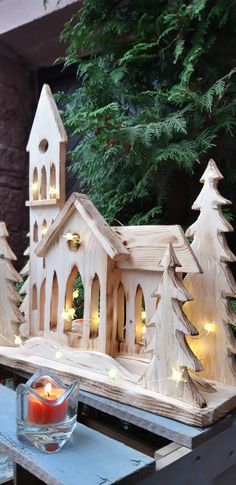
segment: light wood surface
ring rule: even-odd
[[[192,248],[196,255],[203,270],[203,274],[195,275],[188,274],[183,281],[193,297],[193,301],[185,304],[184,309],[188,317],[199,331],[199,337],[194,339],[190,338],[189,343],[202,364],[203,370],[200,375],[227,384],[236,386],[236,363],[235,359],[236,347],[236,341],[232,331],[232,325],[236,325],[236,316],[231,309],[230,298],[236,296],[236,285],[232,274],[228,266],[229,261],[233,263],[236,259],[228,246],[224,234],[234,229],[223,216],[221,207],[231,203],[219,194],[217,186],[219,181],[223,178],[214,161],[210,160],[206,169],[200,181],[204,185],[192,208],[201,211],[197,220],[187,231],[187,236],[193,236]]]
[[[14,268],[11,261],[17,260],[7,241],[8,233],[6,226],[4,222],[0,222],[0,341],[2,345],[14,345],[15,341],[15,336],[19,334],[19,324],[23,322],[23,316],[18,306],[21,301],[21,297],[15,288],[15,282],[21,282],[21,277]]]
[[[82,364],[82,361],[88,352],[78,350],[78,367],[75,363],[76,359],[73,350],[62,348],[63,356],[58,361],[55,354],[60,348],[49,341],[47,346],[41,337],[28,340],[24,346],[12,349],[4,347],[0,347],[0,363],[5,365],[31,373],[40,368],[52,369],[68,383],[76,377],[80,377],[81,383],[81,389],[143,409],[160,415],[169,417],[199,427],[209,426],[236,407],[236,397],[235,388],[217,383],[211,382],[216,392],[208,394],[202,391],[202,395],[207,401],[207,407],[202,409],[198,407],[173,398],[168,397],[146,389],[135,382],[129,379],[129,375],[125,369],[119,370],[113,358],[108,367],[107,356],[103,359],[103,354],[90,351]],[[115,377],[108,374],[110,369],[115,369]]]
[[[147,456],[97,432],[81,424],[77,425],[70,439],[58,453],[52,454],[43,453],[25,440],[19,440],[16,436],[16,417],[15,392],[0,386],[0,413],[1,417],[0,450],[5,453],[16,462],[48,485],[73,485],[77,483],[85,485],[100,485],[104,483],[136,483],[144,477],[152,474],[155,469],[155,460]]]
[[[29,207],[30,225],[29,268],[28,284],[24,288],[26,290],[26,296],[21,308],[25,315],[25,322],[21,328],[21,332],[25,337],[29,335],[39,335],[41,331],[41,318],[39,308],[40,296],[42,292],[42,287],[46,274],[45,262],[42,258],[38,258],[35,254],[35,249],[39,242],[45,235],[47,231],[65,203],[65,168],[67,137],[61,118],[49,86],[45,84],[42,89],[34,119],[29,138],[27,149],[29,153],[29,201],[25,204]],[[33,307],[32,303],[33,299],[33,291],[35,291],[37,305]]]
[[[155,271],[162,271],[163,269],[159,264],[167,247],[168,243],[172,244],[181,266],[176,270],[181,272],[200,273],[201,268],[195,255],[191,249],[180,225],[154,225],[152,226],[124,226],[112,227],[129,252],[129,258],[122,262],[118,262],[117,267],[123,269],[133,269]]]
[[[147,348],[152,354],[152,358],[147,370],[141,381],[147,388],[168,396],[193,403],[200,407],[205,407],[207,403],[197,388],[188,371],[189,368],[197,372],[203,369],[195,354],[191,350],[186,340],[186,335],[196,335],[197,331],[186,317],[182,309],[183,303],[192,299],[191,296],[184,287],[175,272],[176,267],[181,266],[170,242],[160,263],[164,270],[162,278],[157,290],[154,291],[153,296],[157,298],[157,305],[156,310],[151,320],[147,325],[155,328],[152,338],[148,343]]]

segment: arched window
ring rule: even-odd
[[[43,282],[40,289],[40,306],[39,323],[39,330],[44,330],[45,312],[45,292],[46,282],[46,278],[44,278]]]
[[[138,285],[137,288],[135,298],[135,342],[139,344],[144,344],[145,342],[146,326],[146,319],[145,304],[144,297],[142,289],[140,285]]]
[[[37,310],[37,288],[36,284],[33,284],[32,289],[32,310]]]
[[[44,166],[43,166],[41,170],[41,182],[40,193],[41,199],[47,199],[47,179],[46,170]]]
[[[50,168],[50,197],[51,199],[56,198],[57,194],[56,185],[56,173],[55,166],[53,163]]]
[[[46,219],[44,219],[42,225],[42,227],[41,234],[43,238],[46,234],[47,232],[47,223]]]
[[[65,307],[63,312],[64,324],[64,332],[70,332],[82,334],[83,319],[84,305],[84,289],[82,281],[81,276],[76,265],[72,269],[67,281],[65,299]]]
[[[100,315],[100,284],[99,279],[97,274],[95,274],[92,285],[91,292],[91,296],[90,317],[90,338],[94,338],[98,337],[99,333]]]
[[[57,328],[57,324],[58,304],[58,281],[57,276],[55,270],[54,272],[52,286],[51,300],[50,309],[50,330],[54,330],[54,332]]]
[[[126,328],[126,300],[124,288],[122,283],[121,282],[118,288],[117,301],[117,337],[119,341],[123,341],[125,340]]]
[[[36,221],[35,221],[33,229],[33,241],[37,243],[38,241],[38,225]]]
[[[33,173],[32,187],[31,188],[32,192],[33,200],[38,200],[39,196],[38,178],[38,172],[36,167],[35,166]]]

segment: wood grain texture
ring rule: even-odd
[[[38,246],[35,253],[39,256],[46,256],[48,249],[53,242],[58,233],[63,227],[74,210],[77,210],[89,227],[104,249],[110,258],[116,260],[122,260],[127,258],[128,254],[127,250],[110,226],[107,223],[86,195],[77,193],[73,193],[70,197],[44,239]]]
[[[14,345],[15,337],[19,332],[19,323],[23,323],[23,316],[18,306],[21,301],[21,297],[15,288],[15,282],[21,282],[21,277],[14,268],[11,261],[16,259],[16,258],[7,241],[8,233],[6,226],[4,222],[0,222],[0,310],[0,340],[2,345]]]
[[[236,365],[235,361],[236,341],[232,332],[232,325],[236,325],[236,316],[231,309],[230,298],[236,296],[236,284],[227,262],[232,262],[236,259],[227,244],[224,234],[233,230],[229,222],[224,219],[221,207],[231,203],[219,194],[217,186],[219,180],[223,178],[214,161],[210,160],[206,169],[200,181],[204,184],[200,193],[192,207],[195,210],[200,210],[200,214],[197,220],[187,231],[187,236],[193,236],[192,248],[196,255],[203,270],[203,274],[195,275],[188,274],[183,281],[193,297],[193,301],[185,304],[184,309],[188,317],[196,327],[199,333],[199,338],[189,338],[189,343],[201,362],[204,368],[200,375],[226,384],[236,385]]]
[[[127,260],[117,263],[117,267],[121,269],[134,269],[154,271],[163,271],[159,264],[167,247],[168,243],[172,244],[180,264],[178,271],[182,272],[201,273],[201,268],[194,253],[191,249],[181,227],[178,225],[169,225],[165,226],[161,225],[155,225],[151,226],[123,226],[113,227],[114,230],[119,237],[122,243],[125,244],[130,256]]]
[[[182,400],[186,402],[190,402],[200,407],[206,407],[206,402],[191,377],[188,370],[190,368],[197,372],[203,369],[195,354],[191,350],[186,340],[186,335],[196,335],[197,331],[186,317],[182,309],[183,303],[192,299],[191,295],[187,291],[182,284],[175,271],[180,264],[171,243],[170,242],[159,265],[164,269],[162,278],[157,290],[154,291],[153,296],[157,297],[157,306],[154,314],[151,320],[147,325],[155,328],[152,339],[148,343],[147,348],[152,354],[152,358],[146,372],[141,380],[145,387],[159,393]]]
[[[51,358],[45,358],[45,346],[42,346],[42,356],[40,353],[40,349],[43,339],[35,338],[28,342],[24,346],[12,349],[0,347],[0,363],[4,365],[23,370],[30,373],[34,373],[37,369],[42,368],[51,369],[67,382],[71,382],[75,377],[80,377],[81,383],[81,389],[149,411],[164,416],[189,424],[200,427],[208,426],[218,420],[233,409],[236,405],[236,393],[234,387],[218,384],[220,383],[211,382],[216,392],[210,394],[202,392],[203,396],[207,401],[207,407],[201,409],[191,404],[153,392],[142,387],[135,382],[130,380],[129,374],[124,375],[125,369],[121,373],[117,372],[115,378],[109,377],[108,370],[114,367],[116,371],[116,362],[113,358],[112,366],[107,367],[107,360],[102,361],[102,353],[97,353],[89,352],[87,361],[82,365],[82,356],[80,355],[78,367],[75,364],[75,357],[69,354],[75,352],[66,348],[62,349],[64,353],[63,358],[58,361],[55,357],[55,352],[58,348],[57,344],[48,346],[48,356],[51,350]],[[99,372],[97,368],[97,356],[99,356],[100,367]],[[86,355],[86,350],[82,353]]]
[[[45,84],[42,89],[35,115],[27,147],[29,154],[29,200],[25,205],[29,206],[30,230],[29,261],[29,272],[27,292],[22,308],[25,314],[25,322],[21,330],[23,336],[40,334],[41,328],[39,305],[42,284],[46,275],[46,270],[43,259],[39,258],[35,255],[35,249],[38,243],[45,235],[47,231],[65,203],[65,168],[67,137],[61,118],[49,86]],[[35,292],[37,305],[32,306],[33,296],[33,287]]]
[[[137,483],[139,479],[153,473],[155,469],[155,460],[147,456],[78,423],[70,439],[58,453],[52,454],[45,454],[26,441],[17,439],[15,420],[16,416],[15,393],[0,385],[0,411],[1,419],[0,442],[0,450],[4,452],[16,462],[49,485],[74,485],[75,481],[84,485],[101,485],[105,483]]]

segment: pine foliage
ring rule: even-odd
[[[214,147],[219,144],[218,160],[222,144],[227,147],[236,131],[236,75],[234,51],[236,9],[234,0],[195,0],[191,2],[155,0],[112,0],[84,0],[81,10],[66,25],[61,38],[69,44],[63,66],[75,66],[81,87],[69,96],[59,93],[59,97],[64,103],[64,121],[68,130],[79,137],[79,142],[71,154],[71,171],[81,179],[82,186],[110,222],[116,218],[126,223],[154,223],[158,221],[167,186],[174,169],[193,171],[196,162],[206,158]]]

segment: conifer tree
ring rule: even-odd
[[[192,208],[194,210],[200,210],[200,214],[196,222],[187,230],[186,235],[193,237],[192,248],[203,270],[203,274],[194,275],[188,274],[184,281],[186,286],[193,296],[193,301],[185,305],[184,310],[198,330],[201,338],[197,340],[191,340],[191,346],[200,358],[204,368],[202,376],[227,384],[236,385],[236,367],[235,363],[236,343],[231,326],[236,324],[236,315],[233,313],[229,299],[236,296],[236,285],[232,274],[227,264],[236,260],[236,258],[229,248],[224,234],[233,230],[229,222],[224,218],[221,207],[232,203],[220,195],[217,188],[218,183],[223,177],[215,162],[211,158],[200,181],[204,185]]]
[[[14,344],[15,336],[19,334],[19,323],[23,321],[22,315],[18,307],[21,298],[15,288],[15,283],[21,282],[21,277],[14,268],[11,261],[17,260],[7,241],[8,233],[6,226],[4,222],[0,222],[0,341],[3,345],[7,344],[9,345]]]
[[[202,161],[216,145],[218,156],[224,160],[224,152],[228,157],[228,191],[234,191],[231,175],[235,174],[236,94],[235,55],[235,29],[236,13],[235,2],[231,0],[195,0],[191,2],[158,0],[112,0],[84,0],[80,9],[66,25],[63,37],[68,48],[64,61],[65,68],[73,66],[78,78],[78,90],[59,95],[64,104],[64,120],[68,133],[74,134],[70,168],[84,190],[90,196],[104,216],[111,222],[116,218],[124,223],[136,224],[155,223],[160,222],[162,206],[171,199],[172,182],[180,178],[180,171],[192,172],[197,160]]]
[[[151,351],[152,358],[148,368],[142,380],[146,387],[162,394],[196,404],[200,407],[206,406],[206,401],[200,393],[192,378],[189,373],[189,368],[197,372],[202,371],[202,366],[190,348],[185,337],[187,335],[195,335],[199,334],[185,315],[182,309],[183,303],[192,299],[191,296],[183,286],[178,276],[175,272],[175,268],[180,265],[174,251],[173,247],[170,243],[160,264],[164,269],[163,275],[158,288],[152,295],[158,298],[157,308],[151,321],[148,326],[154,326],[154,334],[147,346],[147,351]]]

